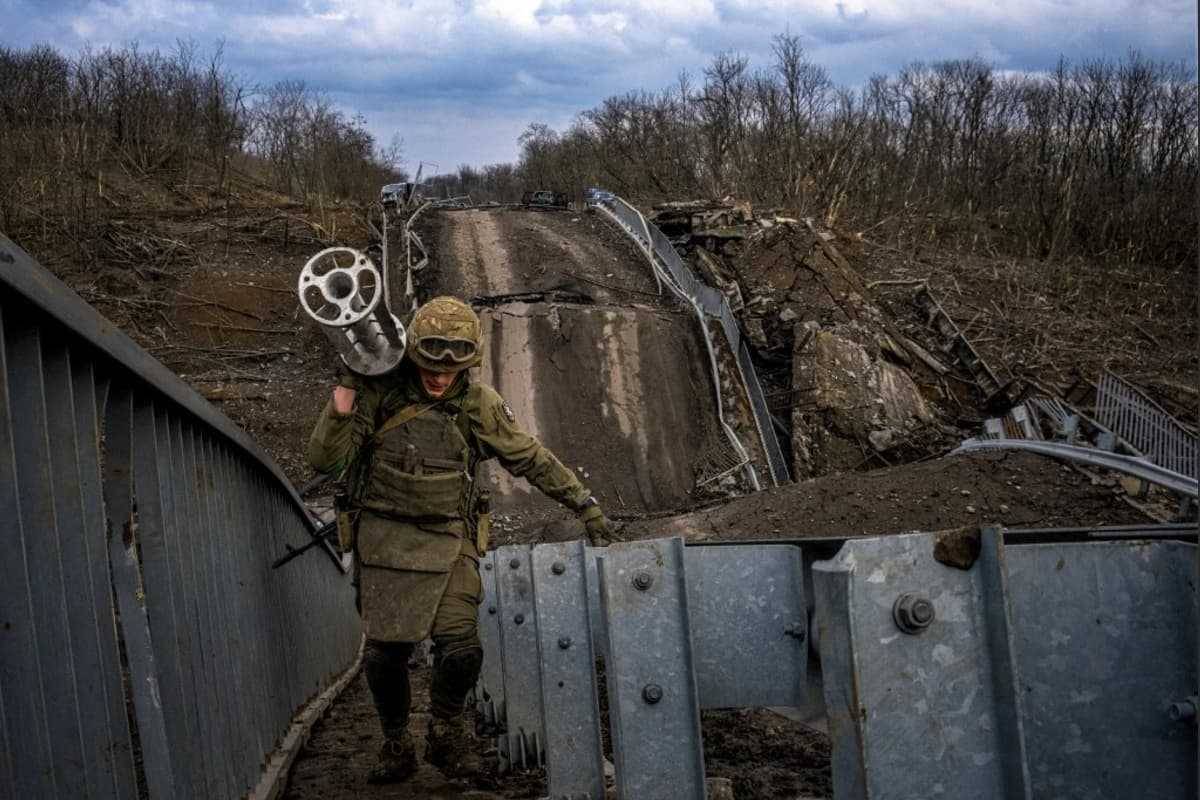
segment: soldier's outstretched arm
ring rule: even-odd
[[[370,386],[351,378],[343,378],[319,416],[309,440],[307,454],[309,464],[320,473],[339,475],[357,454],[367,436],[371,433],[380,394]]]
[[[545,494],[576,513],[585,524],[589,538],[595,546],[603,546],[610,537],[607,523],[595,499],[574,473],[568,468],[547,448],[518,424],[514,414],[498,393],[489,386],[479,385],[478,406],[465,408],[471,417],[473,431],[485,450],[485,455],[496,457],[507,471],[516,476],[523,477]]]

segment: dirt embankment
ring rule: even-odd
[[[49,230],[44,238],[16,242],[251,435],[298,485],[313,475],[302,457],[308,432],[333,383],[335,357],[324,336],[298,307],[294,284],[300,269],[310,256],[336,242],[362,248],[368,243],[363,210],[334,204],[319,210],[305,210],[247,175],[233,171],[224,190],[207,187],[200,176],[184,184],[164,175],[159,182],[126,178],[119,170],[104,191],[111,215],[88,241],[66,241]]]
[[[621,530],[622,538],[633,539],[680,535],[692,541],[748,539],[801,539],[806,537],[876,535],[913,531],[932,531],[990,524],[1021,528],[1118,525],[1148,522],[1145,515],[1121,499],[1122,490],[1111,478],[1097,481],[1051,459],[1016,451],[950,457],[860,473],[841,473],[746,496],[721,505],[673,517],[632,522]]]

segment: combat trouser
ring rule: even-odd
[[[460,555],[453,566],[446,589],[438,605],[430,635],[433,642],[434,671],[430,694],[432,715],[441,718],[450,718],[462,712],[466,696],[477,680],[482,663],[482,650],[478,635],[478,606],[482,599],[482,588],[476,560],[467,555]],[[364,669],[386,737],[395,737],[406,728],[411,704],[408,664],[415,643],[382,641],[367,639],[364,657]]]

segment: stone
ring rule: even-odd
[[[883,429],[869,432],[868,439],[872,447],[878,452],[882,452],[887,450],[894,444],[895,436],[895,432],[891,429]]]
[[[981,551],[981,535],[979,529],[972,526],[947,531],[937,534],[933,553],[935,560],[946,565],[965,570],[970,569],[977,559]]]
[[[719,778],[715,777],[706,779],[707,791],[707,796],[709,800],[735,800],[732,781],[727,778]]]

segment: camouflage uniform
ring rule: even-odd
[[[550,497],[581,514],[592,533],[596,518],[605,523],[588,490],[553,454],[518,426],[508,406],[492,387],[470,381],[466,369],[460,369],[454,383],[436,401],[425,394],[416,365],[407,358],[398,370],[375,379],[350,379],[347,383],[357,390],[353,414],[339,415],[331,400],[322,413],[309,441],[308,460],[321,473],[348,473],[353,503],[359,514],[355,547],[359,572],[359,603],[367,638],[365,669],[387,738],[400,737],[406,727],[409,705],[407,663],[413,644],[431,636],[434,644],[435,672],[430,693],[433,717],[449,719],[461,714],[466,694],[476,681],[482,660],[477,627],[477,605],[482,601],[475,507],[479,463],[495,457],[513,476],[522,476]]]

